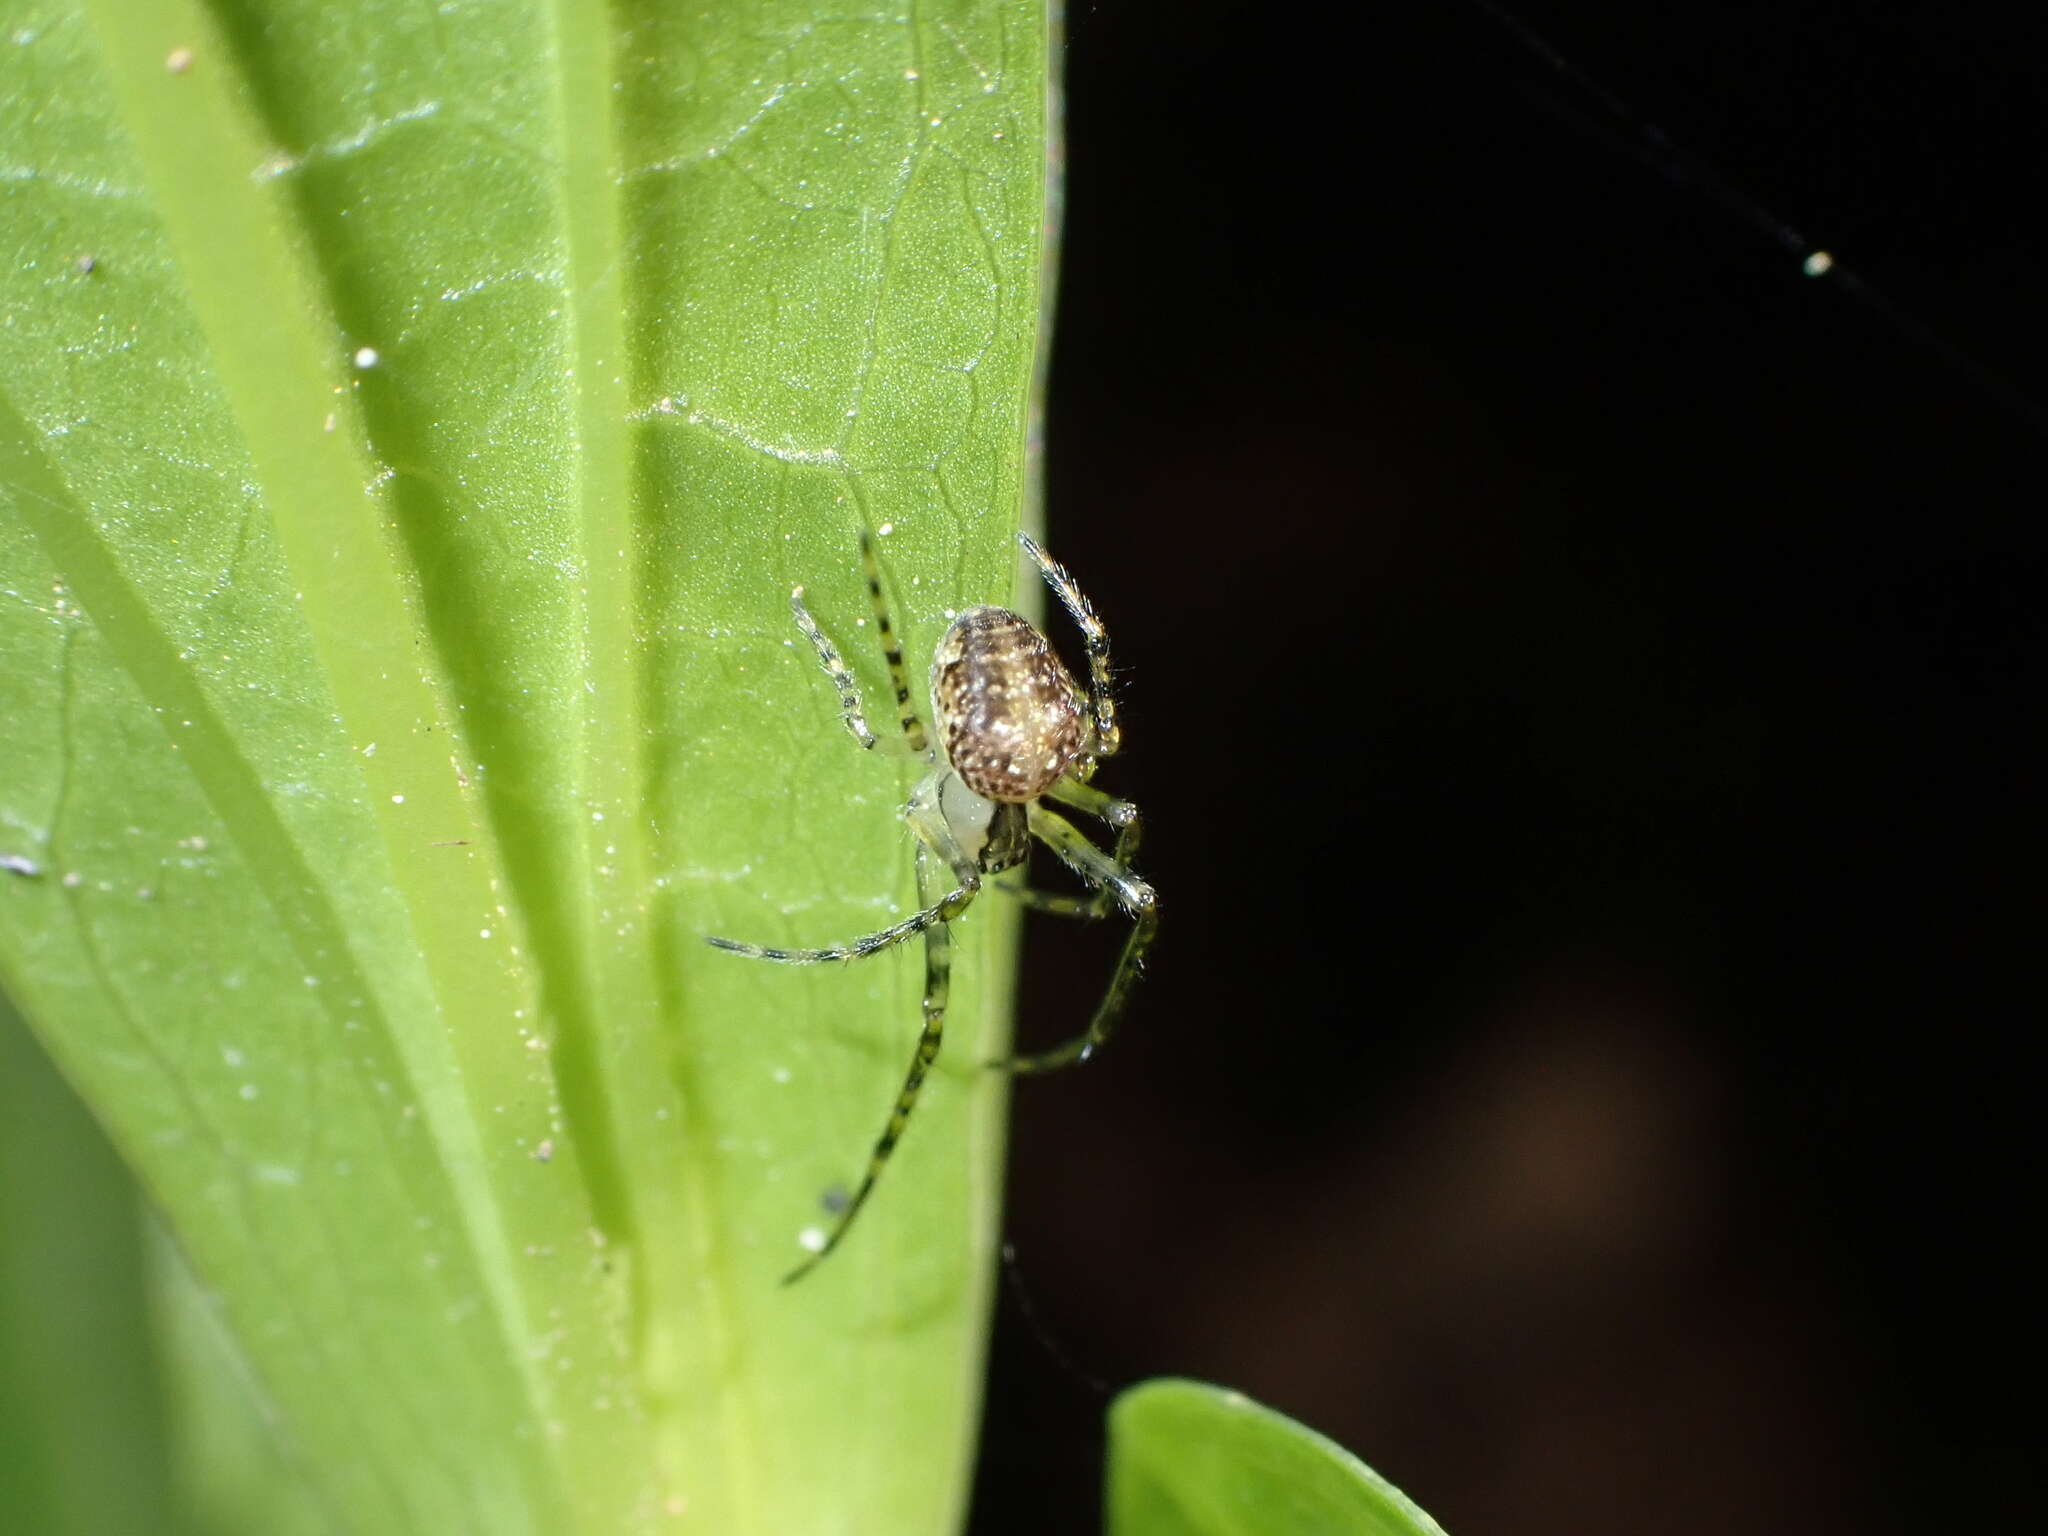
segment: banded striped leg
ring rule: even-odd
[[[1118,831],[1112,861],[1129,872],[1141,839],[1142,819],[1137,805],[1113,797],[1085,782],[1069,779],[1055,784],[1048,792],[1051,797],[1102,820]],[[1094,919],[1105,916],[1117,902],[1114,890],[1104,883],[1085,896],[1043,892],[1000,882],[996,888],[1019,900],[1027,909],[1055,915]]]
[[[838,945],[805,949],[790,949],[762,946],[717,936],[706,936],[705,941],[714,948],[752,958],[790,964],[812,964],[849,961],[864,958],[921,934],[933,932],[958,917],[970,905],[978,891],[981,879],[976,875],[964,881],[941,900],[884,929]]]
[[[839,1213],[821,1246],[782,1279],[785,1286],[798,1281],[818,1265],[838,1246],[876,1185],[888,1161],[906,1129],[925,1080],[940,1051],[950,987],[951,939],[948,927],[941,921],[925,931],[926,975],[922,1013],[923,1025],[910,1066],[883,1130],[873,1146],[863,1179]],[[940,860],[930,849],[921,846],[918,852],[920,896],[928,901]]]
[[[1126,871],[1130,871],[1141,841],[1142,819],[1138,805],[1116,798],[1083,781],[1067,778],[1055,783],[1048,791],[1049,797],[1103,821],[1117,832],[1112,860]]]
[[[715,948],[747,957],[791,964],[810,964],[858,960],[914,937],[936,931],[962,914],[977,896],[983,880],[975,859],[961,848],[945,818],[938,784],[929,776],[917,788],[905,813],[906,822],[919,840],[919,898],[929,904],[888,928],[838,945],[805,949],[789,949],[761,946],[709,935],[705,941]],[[952,870],[955,888],[934,902],[927,888],[924,854],[928,848],[940,866]]]
[[[1068,571],[1049,556],[1027,534],[1019,532],[1018,539],[1080,629],[1089,658],[1091,678],[1090,708],[1094,726],[1095,740],[1091,754],[1098,758],[1112,756],[1120,749],[1120,726],[1116,717],[1111,677],[1110,645],[1107,631],[1090,603]]]
[[[997,882],[995,889],[1016,900],[1028,910],[1059,916],[1066,916],[1092,920],[1102,918],[1114,903],[1106,889],[1083,895],[1047,892],[1016,884]]]
[[[913,752],[922,756],[928,748],[925,730],[913,704],[903,656],[883,594],[879,561],[873,536],[863,527],[859,541],[865,579],[897,707],[899,725]]]
[[[1112,1036],[1141,970],[1142,961],[1156,934],[1159,902],[1152,888],[1118,861],[1094,846],[1080,831],[1058,815],[1033,802],[1028,808],[1030,830],[1091,885],[1106,889],[1133,919],[1133,928],[1105,994],[1085,1033],[1052,1050],[992,1063],[1019,1075],[1042,1073],[1085,1060]]]
[[[859,539],[865,579],[896,703],[898,722],[910,754],[924,756],[928,749],[927,735],[911,700],[904,660],[882,590],[880,567],[872,536],[863,528]],[[820,663],[839,694],[842,718],[849,732],[864,750],[873,750],[881,743],[865,719],[855,678],[838,649],[813,618],[803,600],[804,588],[798,585],[791,593],[791,607],[798,627],[812,645]]]
[[[813,646],[821,665],[831,679],[839,695],[843,722],[861,748],[871,750],[877,746],[878,739],[865,720],[855,679],[831,640],[823,633],[803,602],[804,587],[798,586],[792,590],[790,601],[796,624]]]

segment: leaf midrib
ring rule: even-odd
[[[563,1097],[586,1132],[585,1165],[600,1220],[613,1219],[638,1256],[632,1267],[635,1360],[665,1475],[677,1476],[687,1456],[680,1406],[693,1384],[668,1377],[670,1354],[650,1338],[662,1321],[688,1315],[718,1353],[732,1350],[738,1337],[730,1243],[719,1240],[720,1204],[707,1147],[685,1157],[657,1129],[628,1145],[620,1126],[666,1127],[667,1062],[639,1072],[610,1041],[648,1052],[670,1037],[657,1022],[675,1013],[677,1000],[663,991],[658,918],[645,895],[656,888],[646,821],[653,677],[642,632],[648,564],[665,556],[645,518],[664,490],[642,473],[634,455],[631,393],[646,366],[627,344],[627,320],[644,306],[625,263],[617,147],[615,23],[603,0],[553,0],[576,405],[575,494],[583,534],[585,689],[587,839],[578,876],[584,932],[577,947],[590,986],[564,990],[562,1000],[586,1009],[560,1022],[578,1038],[564,1064]],[[729,1512],[759,1508],[748,1489],[759,1458],[747,1394],[727,1393],[717,1414]],[[678,1136],[696,1136],[705,1116],[685,1096]]]
[[[332,337],[319,321],[325,311],[297,209],[276,180],[260,184],[251,175],[270,150],[244,109],[250,93],[210,12],[189,0],[169,0],[140,19],[109,0],[87,0],[87,8],[180,272],[290,567],[319,577],[299,581],[302,610],[350,738],[381,743],[376,758],[359,760],[386,846],[403,845],[421,824],[466,831],[473,857],[423,873],[402,858],[388,861],[413,920],[457,885],[476,911],[492,909],[495,854],[442,752],[417,726],[453,716],[431,675],[359,664],[388,661],[385,638],[417,629],[380,520],[364,517],[363,488],[376,474],[362,447],[367,440]],[[509,1243],[443,1016],[400,1029],[381,1007],[378,1016],[409,1076],[462,1218],[468,1245],[532,1422],[550,1422],[554,1398],[536,1351]],[[438,1000],[504,995],[506,1017],[518,1004],[487,948],[464,954],[419,942]],[[205,206],[165,192],[167,180],[190,185],[197,166],[215,195]],[[561,1504],[562,1468],[550,1454],[539,1510]],[[188,72],[171,73],[162,61],[181,47],[197,61]],[[250,292],[270,296],[260,315],[251,313]],[[309,887],[329,899],[315,869]],[[269,834],[292,846],[281,825]]]

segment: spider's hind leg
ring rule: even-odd
[[[1095,609],[1067,570],[1049,556],[1029,535],[1019,532],[1019,541],[1080,629],[1089,659],[1091,686],[1089,703],[1094,735],[1092,755],[1099,758],[1113,755],[1120,749],[1120,727],[1115,711],[1109,636]]]
[[[856,680],[836,647],[813,618],[803,600],[805,588],[798,586],[791,591],[790,603],[795,622],[812,646],[820,665],[827,674],[839,695],[842,719],[848,731],[865,751],[877,747],[878,739],[865,720]]]
[[[904,659],[883,591],[880,566],[872,536],[864,528],[859,538],[864,577],[894,697],[901,737],[899,750],[921,757],[928,752],[926,730],[913,704]],[[804,590],[800,585],[792,591],[790,602],[796,624],[812,646],[820,664],[839,694],[842,720],[858,744],[865,750],[890,749],[894,744],[879,739],[866,720],[856,680],[840,652],[812,616],[803,600]]]
[[[921,755],[928,749],[925,729],[913,704],[904,659],[883,592],[880,566],[874,538],[864,527],[860,535],[860,547],[864,576],[897,708],[899,726],[912,752]]]

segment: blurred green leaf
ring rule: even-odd
[[[1336,1443],[1239,1394],[1192,1381],[1158,1379],[1126,1391],[1111,1407],[1108,1503],[1110,1536],[1442,1536],[1441,1528],[1396,1488]]]
[[[843,1251],[800,1287],[777,1287],[825,1191],[857,1173],[910,1055],[922,972],[914,952],[812,974],[749,964],[701,946],[700,934],[823,943],[881,926],[913,900],[901,761],[856,753],[787,615],[798,582],[873,691],[854,532],[880,526],[910,653],[924,656],[953,608],[1004,596],[1014,578],[1045,232],[1048,23],[1036,4],[964,0],[844,17],[771,0],[687,10],[647,1],[0,0],[0,196],[10,248],[0,287],[0,847],[0,980],[142,1180],[248,1358],[284,1438],[342,1528],[379,1532],[948,1530],[963,1509],[984,1344],[1004,1092],[976,1063],[1000,1049],[1012,929],[991,910],[968,917],[949,1049],[888,1180]]]
[[[150,1344],[154,1378],[161,1382],[175,1485],[174,1507],[191,1531],[209,1536],[333,1536],[340,1516],[320,1498],[291,1434],[252,1377],[246,1358],[224,1324],[220,1310],[158,1221],[146,1222],[142,1257],[153,1305]],[[151,1530],[169,1529],[169,1520],[160,1520]]]
[[[171,1477],[162,1388],[151,1361],[136,1189],[97,1128],[0,995],[0,1505],[8,1529],[48,1536],[89,1536],[124,1531],[177,1532],[169,1518]]]

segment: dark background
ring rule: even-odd
[[[1019,1085],[1009,1230],[1018,1258],[999,1316],[976,1532],[1095,1529],[1105,1383],[1187,1373],[1244,1390],[1342,1440],[1457,1532],[2026,1529],[2041,1518],[2041,1421],[2026,1346],[2043,1290],[2019,1247],[2039,1227],[2037,1077],[2019,1055],[2042,1023],[2038,709],[2048,675],[2040,213],[2047,163],[2040,17],[1994,5],[1516,5],[1509,23],[1471,3],[1311,8],[1156,0],[1077,7],[1069,17],[1070,182],[1048,438],[1050,540],[1110,620],[1125,688],[1128,751],[1101,782],[1142,802],[1166,920],[1149,978],[1116,1049],[1078,1072]],[[1022,1028],[1047,1043],[1086,1018],[1120,938],[1033,919]],[[1836,252],[1833,274],[1801,275],[1811,246]]]

